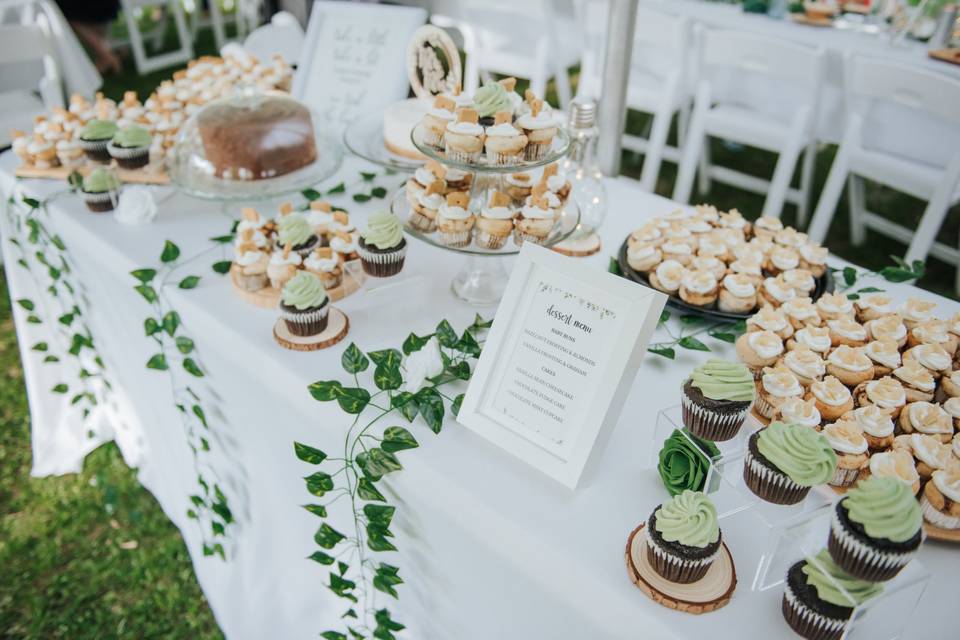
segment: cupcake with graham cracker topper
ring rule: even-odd
[[[485,147],[490,164],[498,166],[508,165],[517,163],[522,157],[527,143],[527,137],[512,124],[512,114],[507,111],[500,111],[495,114],[493,125],[486,127],[485,132]]]
[[[447,194],[445,203],[440,207],[437,218],[437,226],[440,242],[447,246],[454,247],[464,247],[470,244],[472,230],[476,219],[469,211],[469,195],[460,191]]]
[[[502,248],[513,232],[513,217],[514,213],[511,207],[511,198],[504,193],[494,190],[487,205],[481,208],[480,214],[476,219],[475,242],[478,246],[488,249],[494,250]]]
[[[485,137],[483,128],[478,122],[477,110],[465,108],[457,110],[455,120],[447,124],[444,136],[445,152],[448,159],[456,162],[473,163],[477,162],[483,150]]]

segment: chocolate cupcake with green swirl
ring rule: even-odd
[[[896,576],[917,553],[923,538],[923,519],[920,507],[909,486],[893,478],[872,476],[856,484],[835,506],[828,541],[829,554],[839,566],[855,577],[871,581],[886,581]]]
[[[744,460],[743,477],[748,488],[759,497],[774,504],[790,505],[802,502],[812,486],[828,482],[833,477],[838,458],[826,437],[808,427],[774,422],[766,428],[755,433],[750,437]]]
[[[289,244],[294,252],[305,258],[309,256],[316,247],[320,246],[320,240],[313,228],[304,216],[298,213],[291,213],[281,216],[277,224],[278,243],[282,248]]]
[[[86,123],[79,135],[79,145],[90,160],[101,163],[108,163],[110,159],[108,147],[118,129],[117,124],[111,121],[94,119]]]
[[[119,166],[126,169],[137,169],[146,166],[149,161],[149,155],[152,137],[146,128],[136,125],[130,125],[118,130],[110,142],[107,148],[110,157],[116,160]]]
[[[703,492],[685,490],[670,501],[658,507],[647,521],[647,559],[656,572],[667,580],[677,583],[693,583],[703,578],[720,552],[721,538],[716,508]]]
[[[324,287],[318,276],[306,271],[300,271],[285,284],[281,292],[280,307],[281,317],[290,333],[297,336],[313,336],[325,331],[328,322],[329,300]]]
[[[696,368],[683,385],[682,396],[682,418],[685,426],[696,437],[713,441],[725,441],[734,437],[742,426],[755,396],[755,383],[752,375],[746,366],[717,359],[711,359]]]
[[[407,246],[399,219],[386,211],[370,216],[366,230],[361,233],[358,245],[358,252],[364,272],[371,276],[378,277],[387,277],[395,275],[400,272],[404,263]]]
[[[477,112],[479,119],[478,123],[483,126],[493,126],[496,112],[507,111],[513,114],[515,105],[513,100],[511,100],[510,93],[502,83],[493,81],[486,84],[476,90],[473,97],[473,107]]]
[[[121,184],[114,172],[105,167],[98,167],[82,179],[80,190],[83,196],[87,208],[92,212],[100,213],[112,211],[118,203]]]
[[[788,571],[782,603],[782,613],[786,621],[795,632],[808,640],[836,640],[841,637],[855,607],[878,595],[883,588],[875,583],[858,579],[848,574],[834,562],[827,550],[823,549],[817,555],[794,564]]]

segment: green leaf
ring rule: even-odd
[[[401,392],[391,397],[391,407],[399,409],[404,416],[409,422],[413,422],[419,411],[419,408],[414,395],[408,392]]]
[[[422,349],[428,342],[432,334],[427,336],[421,337],[411,332],[403,343],[402,348],[404,354],[409,355]]]
[[[72,170],[68,176],[68,185],[73,189],[78,189],[82,187],[83,177],[78,171]]]
[[[471,326],[476,330],[487,329],[491,327],[493,323],[493,319],[485,320],[477,313],[473,322]]]
[[[325,640],[349,640],[345,634],[335,631],[323,631],[319,636]]]
[[[369,522],[380,525],[385,528],[389,526],[395,512],[395,507],[388,505],[381,505],[372,503],[364,504],[363,511]]]
[[[340,576],[344,576],[348,569],[349,569],[349,564],[348,566],[345,562],[339,561],[337,563],[338,567],[337,568]]]
[[[40,352],[44,352],[48,351],[48,343],[44,342],[37,342],[30,348],[34,351]]]
[[[202,370],[199,366],[193,359],[188,357],[183,360],[183,367],[187,372],[196,377],[204,377],[204,374]]]
[[[403,381],[399,369],[399,365],[393,366],[389,366],[382,364],[376,367],[374,374],[374,382],[377,387],[382,390],[394,390],[399,388]]]
[[[343,353],[341,359],[341,363],[343,368],[347,373],[356,374],[366,370],[369,365],[369,360],[357,346],[352,342]]]
[[[871,286],[861,288],[857,290],[857,293],[863,294],[868,293],[882,292],[885,290]]]
[[[301,191],[301,195],[307,200],[312,202],[321,198],[322,194],[318,191],[312,188],[308,188]]]
[[[712,337],[719,340],[730,343],[734,343],[737,337],[735,333],[724,332],[716,330],[711,330],[707,333]]]
[[[648,352],[670,359],[675,359],[675,350],[671,347],[653,345],[648,348]]]
[[[157,273],[156,269],[143,268],[145,269],[138,269],[130,272],[132,276],[142,283],[147,284],[153,280]]]
[[[366,202],[371,200],[371,196],[366,194],[358,193],[357,194],[353,194],[352,198],[355,202],[362,203]]]
[[[387,528],[375,523],[368,523],[366,527],[367,537],[367,545],[371,550],[379,552],[392,551],[397,549],[387,538],[392,535]]]
[[[857,293],[849,293],[845,296],[850,300],[858,300],[861,296]]]
[[[304,509],[313,514],[319,517],[327,517],[327,512],[326,507],[322,505],[312,504],[306,504],[302,505]]]
[[[36,315],[32,314],[28,315],[28,316],[26,321],[31,324],[42,324],[42,321],[40,317]]]
[[[386,500],[384,496],[378,491],[372,481],[365,477],[361,477],[358,482],[357,487],[358,496],[362,499],[368,501],[378,501],[385,502]]]
[[[324,552],[318,550],[313,553],[307,558],[323,565],[332,565],[336,559]]]
[[[370,401],[370,393],[362,388],[355,388],[341,387],[337,392],[337,401],[343,411],[352,414],[358,414],[362,412]]]
[[[474,357],[479,357],[482,350],[479,344],[469,330],[465,330],[456,344],[454,348],[461,352]]]
[[[399,426],[392,426],[385,429],[380,447],[385,451],[393,453],[399,451],[419,447],[418,443],[412,434],[404,428]]]
[[[671,317],[671,311],[664,309],[661,313],[660,317],[658,321],[659,324],[663,324],[667,322]]]
[[[209,238],[210,241],[219,244],[227,244],[232,242],[236,237],[234,233],[222,235]]]
[[[180,250],[178,246],[169,240],[166,240],[160,257],[161,262],[168,263],[175,261],[180,256]]]
[[[46,363],[56,363],[60,361],[59,357],[51,354],[44,357],[43,362]]]
[[[439,433],[442,429],[444,413],[444,407],[442,399],[438,392],[433,387],[426,387],[417,392],[416,398],[420,412],[427,424],[434,433]]]
[[[733,324],[730,328],[731,332],[735,333],[739,335],[745,333],[747,328],[745,320],[739,320]]]
[[[369,466],[369,453],[366,451],[358,453],[355,457],[356,464],[363,473],[364,476],[373,482],[379,481],[382,477],[382,473],[378,473],[377,470]]]
[[[693,326],[699,324],[703,321],[703,317],[699,315],[693,314],[685,314],[680,317],[680,321],[682,325],[687,326]]]
[[[312,397],[318,401],[331,401],[336,399],[342,390],[342,384],[338,381],[333,380],[329,381],[320,381],[309,384],[308,389]]]
[[[388,594],[398,599],[398,595],[394,587],[395,585],[402,584],[403,580],[399,577],[397,568],[382,562],[375,572],[372,582],[375,589]]]
[[[678,345],[686,349],[701,351],[710,351],[710,348],[702,342],[696,338],[691,336],[684,336],[679,340]]]
[[[169,336],[173,337],[180,325],[180,319],[179,314],[175,311],[169,311],[162,317],[162,326],[164,330]]]
[[[461,393],[455,397],[453,402],[451,405],[451,411],[454,416],[458,416],[465,394]]]
[[[857,279],[857,271],[853,267],[847,266],[842,271],[843,278],[845,283],[848,287],[853,285]]]
[[[373,181],[376,177],[377,173],[360,172],[361,178],[362,176],[363,181]]]
[[[327,492],[333,490],[334,486],[334,482],[330,474],[319,471],[305,478],[307,490],[312,494],[318,497],[322,497]]]
[[[332,195],[342,193],[344,193],[346,189],[346,186],[344,182],[343,181],[325,192],[328,195]]]
[[[328,456],[322,451],[313,447],[294,441],[295,453],[298,458],[303,461],[314,465],[322,463]]]
[[[376,186],[371,189],[371,195],[376,198],[381,199],[385,198],[387,194],[387,189],[381,186]]]
[[[146,368],[157,370],[167,370],[168,367],[165,356],[162,354],[156,354],[150,358],[146,364]]]
[[[34,302],[29,299],[22,298],[17,300],[16,299],[17,304],[27,311],[31,311],[35,310],[35,306]]]
[[[232,261],[227,260],[215,262],[212,266],[212,270],[219,274],[224,274],[228,273],[231,267]]]
[[[887,281],[897,283],[907,282],[916,279],[916,274],[912,271],[900,268],[887,266],[880,271],[880,275]]]
[[[367,453],[366,463],[365,467],[372,475],[379,476],[385,475],[394,471],[402,470],[402,466],[395,455],[378,447],[373,447]]]
[[[440,345],[447,348],[454,348],[458,341],[458,336],[448,321],[444,319],[437,325],[436,332],[436,336]]]
[[[181,289],[192,289],[196,287],[200,280],[200,276],[190,275],[184,278],[179,282],[178,287]]]
[[[449,365],[446,369],[453,376],[461,380],[469,380],[471,376],[470,364],[465,361],[461,361],[456,364]]]
[[[608,263],[608,272],[618,276],[622,276],[623,274],[619,262],[616,257],[610,256]]]
[[[393,348],[370,352],[368,354],[371,360],[378,366],[385,366],[393,368],[399,368],[402,358],[402,354],[396,349],[391,349]]]
[[[69,388],[67,384],[63,383],[56,384],[51,390],[53,393],[64,394],[68,392]]]
[[[156,290],[151,286],[142,284],[136,286],[135,290],[139,292],[143,298],[147,300],[150,303],[154,303],[158,300],[158,296]]]
[[[152,336],[161,331],[161,327],[157,320],[151,317],[144,319],[144,332],[147,337]]]
[[[921,279],[925,274],[925,265],[922,261],[916,260],[912,262],[912,270],[915,275],[916,279]]]
[[[58,322],[66,326],[70,326],[73,322],[75,318],[74,313],[67,313],[58,317]]]
[[[23,196],[22,198],[22,202],[29,207],[33,209],[36,209],[40,207],[40,202],[34,198]]]
[[[192,407],[192,411],[205,428],[208,428],[208,425],[205,413],[201,406],[194,404]]]
[[[194,342],[191,338],[184,336],[177,336],[175,340],[176,347],[182,354],[186,355],[193,351],[194,347]]]

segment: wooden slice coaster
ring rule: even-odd
[[[626,545],[625,559],[630,580],[651,599],[664,606],[675,610],[697,615],[717,610],[728,604],[737,585],[735,566],[731,555],[725,543],[721,543],[721,552],[701,580],[688,584],[673,583],[661,577],[647,561],[647,535],[644,522],[631,532]]]
[[[960,65],[960,48],[947,48],[928,51],[928,56],[935,59],[954,64]]]
[[[322,332],[314,336],[297,336],[290,333],[282,319],[278,319],[272,331],[276,342],[286,349],[297,351],[313,351],[327,348],[339,343],[349,332],[349,319],[345,314],[335,307],[331,307],[328,313],[328,321],[327,328]]]
[[[557,252],[570,257],[584,257],[592,255],[600,251],[602,246],[601,238],[595,233],[591,233],[587,235],[573,240],[566,240],[553,245],[549,248]]]
[[[248,303],[261,308],[273,310],[278,308],[280,297],[280,291],[270,286],[256,291],[248,291],[239,287],[237,283],[237,267],[234,263],[230,270],[231,282],[236,293]],[[344,277],[341,285],[326,291],[329,298],[333,301],[338,301],[359,290],[361,285],[355,278]]]

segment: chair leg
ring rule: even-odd
[[[934,191],[926,208],[908,249],[905,259],[909,262],[916,260],[925,260],[948,211],[953,194],[960,179],[960,153],[957,153],[948,164],[941,180]]]
[[[669,105],[662,105],[660,109],[654,114],[652,130],[648,140],[641,177],[641,187],[651,193],[655,192],[657,180],[662,162],[663,151],[666,144],[672,117]]]
[[[682,149],[684,145],[690,121],[690,107],[686,99],[683,99],[680,107],[678,111],[677,130],[677,148]]]
[[[797,207],[797,227],[802,228],[808,220],[811,197],[811,192],[812,182],[815,171],[815,164],[817,149],[817,144],[815,139],[811,139],[804,152],[803,164],[801,169],[800,188],[800,198]]]
[[[673,200],[685,204],[689,204],[699,158],[707,143],[707,137],[705,133],[705,120],[710,101],[710,90],[708,85],[701,85],[698,92],[693,113],[679,164],[677,179],[672,196]]]
[[[704,136],[700,155],[698,161],[698,189],[701,195],[705,195],[710,192],[712,185],[710,173],[712,165],[711,142],[710,136]]]
[[[555,67],[554,74],[560,109],[566,110],[571,100],[572,95],[568,70],[563,66],[558,57],[554,65]]]
[[[841,143],[832,165],[809,226],[807,232],[811,241],[822,243],[828,230],[843,190],[845,180],[849,171],[850,156],[846,143]]]
[[[855,174],[850,174],[847,181],[849,207],[850,211],[850,235],[851,243],[856,246],[862,246],[866,239],[866,229],[864,212],[866,211],[865,198],[865,182],[863,178]]]

